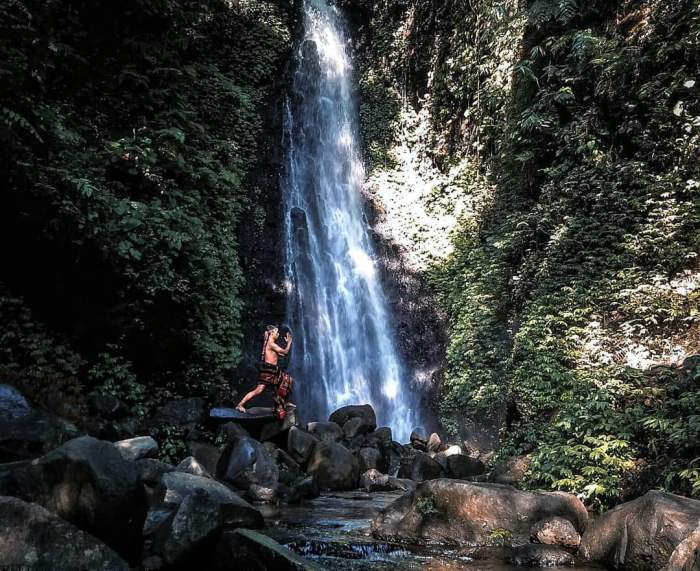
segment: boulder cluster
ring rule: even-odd
[[[282,423],[267,412],[253,409],[246,416],[229,409],[213,409],[206,418],[203,402],[196,398],[168,402],[142,425],[148,434],[134,435],[137,424],[124,416],[123,405],[111,398],[97,398],[94,404],[103,408],[96,436],[85,435],[73,424],[34,408],[14,388],[0,384],[0,561],[7,566],[60,569],[184,569],[188,568],[315,569],[319,567],[255,530],[266,526],[259,504],[295,503],[318,496],[324,490],[398,491],[397,498],[373,519],[370,530],[377,539],[420,546],[425,544],[455,546],[471,558],[508,559],[514,564],[528,566],[573,565],[580,560],[605,562],[618,569],[638,571],[697,571],[700,566],[700,501],[654,491],[592,519],[577,496],[560,492],[523,491],[503,482],[517,481],[526,467],[526,458],[512,458],[486,472],[484,455],[464,444],[444,444],[438,435],[415,431],[406,445],[393,441],[391,428],[377,426],[376,414],[370,405],[344,406],[326,420],[299,425],[293,405]],[[172,425],[186,428],[185,458],[176,464],[166,462],[155,436]],[[112,441],[106,436],[125,432],[131,437]]]

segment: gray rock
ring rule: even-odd
[[[604,562],[622,570],[647,571],[658,570],[668,565],[671,556],[679,545],[694,533],[700,522],[700,501],[657,491],[651,491],[641,497],[613,508],[594,520],[583,535],[578,553],[587,560]]]
[[[526,454],[522,456],[515,456],[507,458],[503,461],[496,464],[489,476],[489,481],[502,484],[512,485],[516,485],[522,482],[529,467],[530,459]]]
[[[245,493],[247,499],[254,502],[269,503],[275,501],[277,498],[277,493],[280,486],[276,483],[273,485],[265,486],[254,484],[249,486]]]
[[[28,415],[32,410],[28,402],[22,393],[10,385],[4,384],[0,384],[0,422],[10,421]]]
[[[321,489],[344,490],[356,488],[359,478],[359,465],[356,459],[350,451],[338,443],[320,442],[314,448],[307,467],[307,473],[315,477]]]
[[[373,426],[364,418],[358,417],[351,418],[343,424],[343,432],[346,439],[350,440],[359,436],[365,435],[373,429]]]
[[[428,541],[442,544],[484,546],[493,544],[494,534],[508,532],[514,545],[528,543],[532,525],[545,517],[560,516],[572,522],[577,531],[581,532],[586,527],[588,515],[585,507],[574,495],[557,492],[525,492],[506,485],[474,483],[443,478],[419,483],[414,492],[405,494],[380,512],[372,523],[372,533],[376,537],[388,540],[406,541],[420,543]]]
[[[114,444],[122,455],[126,460],[133,461],[145,458],[150,458],[156,456],[158,452],[158,444],[151,436],[140,436],[130,439],[119,441]]]
[[[700,524],[696,529],[687,536],[684,540],[680,542],[671,555],[668,562],[662,571],[700,571]]]
[[[381,452],[375,448],[361,448],[358,454],[359,468],[361,474],[369,470],[375,469],[376,470],[381,470],[386,468]]]
[[[165,462],[150,458],[142,459],[135,462],[141,481],[150,486],[157,486],[160,482],[162,475],[169,472],[175,471],[176,467]]]
[[[442,453],[447,457],[454,455],[462,454],[462,449],[460,446],[456,445],[449,445]]]
[[[214,480],[178,471],[165,474],[162,476],[159,494],[163,508],[175,508],[181,504],[185,498],[194,493],[206,493],[209,499],[224,506],[223,515],[225,523],[230,526],[251,527],[255,528],[263,526],[264,522],[261,513],[226,486]]]
[[[287,450],[291,457],[302,466],[306,464],[312,452],[318,441],[314,436],[296,427],[289,430],[287,441]]]
[[[359,487],[363,488],[366,492],[385,491],[394,489],[390,482],[390,476],[382,473],[375,469],[369,469],[364,471],[360,477]]]
[[[199,476],[211,478],[212,476],[194,457],[190,456],[181,461],[176,468],[177,470]]]
[[[541,520],[533,525],[530,532],[531,538],[533,542],[550,545],[559,545],[570,548],[577,548],[581,541],[581,536],[570,521],[560,517],[555,516]]]
[[[450,477],[458,479],[466,479],[485,473],[485,465],[478,459],[472,458],[468,456],[456,454],[447,457],[447,471]]]
[[[79,436],[80,432],[75,425],[45,411],[34,410],[23,416],[0,421],[0,463],[12,462],[36,458],[48,452],[67,441]]]
[[[123,555],[130,556],[139,548],[140,534],[146,512],[146,498],[137,466],[133,463],[125,460],[115,446],[111,443],[84,436],[70,441],[42,457],[6,475],[3,479],[3,487],[12,489],[11,495],[39,504],[62,518],[111,545]]]
[[[320,567],[314,563],[301,557],[263,534],[249,530],[240,530],[226,531],[222,536],[217,547],[216,561],[214,565],[215,570],[244,569],[248,571],[268,571],[273,569],[277,571],[321,571]]]
[[[442,468],[436,461],[426,454],[419,453],[411,457],[405,457],[401,458],[401,465],[397,477],[409,479],[419,482],[440,478],[443,474]]]
[[[276,464],[265,447],[259,442],[249,437],[242,437],[228,444],[224,450],[217,466],[217,478],[246,491],[253,484],[266,487],[275,487],[278,481],[279,472]]]
[[[427,446],[428,437],[425,431],[422,427],[417,427],[419,428],[414,429],[411,434],[409,439],[410,443],[414,445],[417,443]]]
[[[210,474],[215,474],[217,465],[221,455],[221,450],[217,447],[211,444],[199,442],[188,442],[188,453]]]
[[[343,438],[344,434],[341,426],[334,422],[311,422],[307,424],[307,431],[319,440],[323,442],[340,442]]]
[[[236,422],[228,422],[219,427],[217,434],[217,439],[221,438],[228,443],[235,441],[239,438],[250,437],[250,433],[242,426]]]
[[[169,564],[175,564],[183,560],[222,528],[223,522],[222,504],[212,499],[205,490],[197,490],[185,498],[179,506],[170,526],[167,537],[163,543],[161,553],[164,561]]]
[[[534,567],[574,566],[576,562],[573,556],[568,552],[562,548],[550,545],[543,545],[527,544],[512,548],[511,562],[516,565]]]
[[[25,502],[17,498],[7,497],[0,497],[0,557],[2,568],[23,569],[55,569],[121,571],[129,571],[129,565],[111,549],[92,536],[60,518],[55,514],[36,504]]]
[[[368,430],[374,430],[377,425],[375,412],[371,405],[367,404],[363,405],[351,405],[343,407],[333,412],[329,417],[329,421],[337,423],[340,426],[344,426],[347,421],[353,418],[360,418],[364,420],[364,424],[371,428]]]
[[[295,490],[301,499],[312,499],[318,497],[320,494],[320,488],[316,478],[309,476],[304,478],[294,485]]]

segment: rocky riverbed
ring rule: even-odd
[[[168,402],[149,419],[130,418],[124,407],[107,397],[95,399],[94,409],[112,417],[108,422],[98,416],[81,428],[33,406],[14,388],[0,385],[0,563],[39,569],[114,569],[173,570],[197,567],[259,571],[270,569],[478,569],[501,570],[519,566],[535,567],[611,565],[618,569],[637,571],[697,571],[700,558],[700,501],[653,491],[593,519],[577,497],[563,492],[525,491],[500,482],[516,477],[518,463],[488,470],[478,452],[416,431],[405,445],[394,441],[389,427],[377,427],[375,413],[369,405],[347,406],[336,411],[326,420],[299,425],[292,405],[283,423],[274,419],[268,410],[254,410],[244,415],[230,409],[206,409],[199,398]],[[162,450],[171,426],[177,423],[187,442],[181,458],[169,463]],[[109,438],[131,430],[130,438]]]

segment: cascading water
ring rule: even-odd
[[[292,371],[297,380],[295,392],[305,418],[323,418],[333,410],[346,404],[371,403],[378,416],[378,422],[392,427],[395,438],[406,442],[418,419],[414,396],[406,382],[393,339],[387,306],[377,272],[360,194],[364,173],[358,146],[358,113],[352,96],[351,65],[342,15],[338,8],[322,0],[304,0],[304,36],[299,46],[291,96],[286,105],[285,136],[287,164],[284,186],[286,276],[288,287],[288,318],[295,332]]]

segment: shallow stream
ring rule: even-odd
[[[301,555],[316,562],[327,569],[335,571],[347,570],[456,571],[521,571],[525,568],[505,564],[501,561],[475,561],[457,550],[434,547],[412,547],[379,541],[372,538],[369,532],[370,521],[377,512],[401,494],[397,492],[392,493],[334,492],[324,494],[314,500],[291,506],[265,506],[262,510],[268,525],[264,533]],[[602,567],[583,566],[574,568],[578,571],[600,571]],[[550,567],[546,569],[573,569],[570,567]]]

